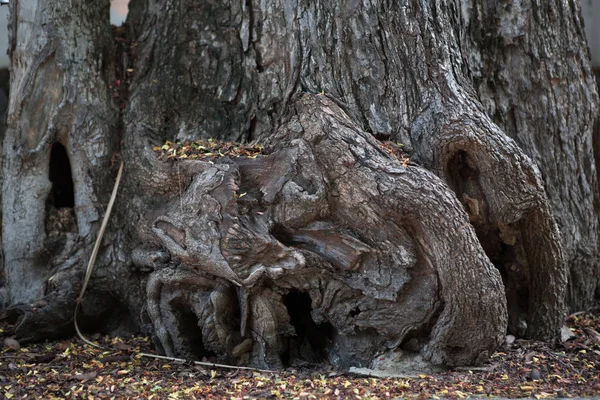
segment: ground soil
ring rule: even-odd
[[[347,399],[440,398],[463,398],[492,397],[515,398],[532,397],[539,398],[600,396],[600,308],[577,314],[568,317],[561,342],[551,343],[516,340],[492,356],[488,364],[480,368],[468,368],[429,375],[422,374],[414,377],[380,378],[353,375],[343,371],[336,371],[325,365],[304,366],[274,373],[196,365],[192,363],[148,357],[140,353],[155,353],[151,342],[147,337],[112,338],[99,335],[89,336],[104,348],[91,347],[76,338],[53,342],[22,345],[10,338],[12,327],[4,320],[0,339],[5,343],[0,358],[0,398],[17,399],[25,398],[146,399],[210,399],[267,399],[271,398],[324,399],[334,398]]]

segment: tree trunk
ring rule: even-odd
[[[74,2],[67,7],[62,1],[42,2],[11,2],[10,25],[11,84],[6,135],[3,145],[3,222],[4,270],[7,282],[4,304],[25,304],[41,298],[42,312],[32,312],[32,307],[18,307],[28,312],[28,331],[19,333],[24,338],[61,335],[71,331],[74,300],[82,278],[83,267],[87,261],[113,181],[111,158],[119,145],[117,128],[118,112],[111,99],[109,84],[114,73],[113,41],[108,20],[109,4],[101,2],[91,5]],[[97,313],[108,310],[107,299],[92,295],[88,303]],[[113,263],[108,259],[100,259],[99,269]]]
[[[585,38],[580,1],[559,2],[553,8],[534,1],[514,3],[510,2],[481,1],[470,4],[467,42],[465,46],[470,54],[468,61],[474,84],[486,112],[535,162],[541,170],[553,213],[559,225],[566,260],[570,270],[567,302],[572,311],[586,309],[600,300],[600,247],[598,212],[599,196],[597,176],[598,159],[594,157],[592,134],[598,115],[598,102],[596,81],[591,69],[587,44]]]
[[[583,54],[578,10],[552,14],[570,28],[553,34],[580,39],[573,46],[582,75],[571,70],[571,59],[545,60],[559,74],[569,75],[568,90],[592,101],[581,112],[565,114],[559,101],[549,102],[545,111],[534,106],[520,116],[535,132],[507,128],[505,114],[494,108],[501,85],[491,85],[497,68],[517,76],[521,66],[497,59],[502,51],[480,41],[493,10],[483,2],[342,2],[252,1],[132,0],[126,30],[131,44],[118,40],[116,62],[108,24],[108,4],[70,7],[68,17],[51,0],[40,6],[12,2],[12,86],[4,151],[3,240],[10,309],[20,316],[15,332],[20,339],[33,340],[69,332],[74,302],[112,177],[114,154],[118,152],[126,167],[117,205],[82,311],[88,329],[99,329],[92,321],[104,321],[104,331],[139,330],[153,336],[159,349],[169,355],[197,358],[212,355],[229,362],[269,367],[326,360],[339,367],[366,366],[380,354],[400,351],[408,358],[423,358],[432,364],[465,365],[483,362],[503,341],[506,332],[543,340],[557,336],[564,318],[567,265],[577,254],[580,261],[570,275],[597,269],[594,201],[596,180],[590,125],[596,115],[596,91],[588,85],[589,61]],[[152,149],[168,140],[209,139],[261,142],[265,153],[256,157],[162,161]],[[549,127],[563,135],[569,166],[543,159],[542,122],[546,111],[555,116]],[[579,166],[587,168],[577,187],[580,209],[566,207],[560,200]],[[570,306],[590,303],[593,289],[571,283]],[[58,192],[70,186],[63,173],[70,162],[74,203],[66,205]],[[528,90],[554,90],[550,78],[538,74]],[[526,37],[555,44],[543,31],[537,19]],[[398,146],[384,140],[402,143],[412,160],[404,163],[388,151]],[[77,225],[52,231],[52,222],[70,217]],[[563,234],[567,228],[586,240],[577,247]],[[522,101],[513,87],[502,92],[514,105]],[[553,4],[535,6],[551,15]],[[498,90],[484,93],[484,83]],[[558,181],[561,189],[547,189]]]

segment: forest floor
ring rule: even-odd
[[[15,399],[29,398],[42,399],[73,398],[96,399],[255,399],[324,399],[465,398],[493,397],[512,398],[541,398],[600,396],[600,308],[589,312],[573,314],[569,318],[560,343],[552,344],[530,341],[516,340],[492,356],[488,364],[481,368],[464,369],[434,374],[421,374],[414,377],[380,378],[354,375],[322,366],[313,368],[291,369],[273,373],[195,365],[191,363],[148,357],[140,353],[154,353],[150,339],[141,337],[125,338],[91,337],[105,348],[100,349],[87,345],[76,339],[21,346],[8,336],[12,328],[5,324],[1,326],[0,340],[4,340],[4,348],[0,355],[0,398]]]

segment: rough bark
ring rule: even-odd
[[[12,67],[15,72],[4,152],[3,216],[10,220],[3,234],[11,309],[20,315],[16,336],[31,340],[68,330],[76,291],[111,175],[111,157],[123,133],[121,156],[126,166],[116,212],[93,278],[84,316],[112,320],[105,330],[133,328],[154,336],[158,348],[167,354],[197,358],[213,355],[230,362],[276,368],[300,360],[311,363],[326,360],[339,367],[366,366],[379,354],[399,350],[435,364],[460,365],[480,363],[499,346],[507,329],[516,335],[542,339],[554,339],[562,323],[567,272],[562,237],[554,218],[558,202],[548,200],[541,175],[533,160],[519,146],[522,141],[492,114],[479,87],[487,70],[477,70],[469,57],[478,44],[467,2],[444,1],[391,3],[386,1],[304,2],[278,0],[250,1],[132,0],[127,28],[135,46],[135,59],[118,60],[121,71],[134,70],[125,108],[119,115],[109,97],[115,64],[110,55],[107,5],[71,7],[69,18],[49,1],[40,6],[12,2],[13,22],[36,20],[22,30],[12,26]],[[252,159],[162,162],[151,149],[167,139],[184,140],[209,137],[225,140],[255,140],[265,144],[265,155]],[[73,173],[74,207],[52,214],[52,147],[56,140],[65,146]],[[407,166],[383,151],[377,138],[402,142],[412,154]],[[63,229],[52,235],[48,222],[73,212],[77,230]],[[580,140],[588,144],[590,131],[579,131],[565,144],[571,152]],[[572,123],[582,127],[596,110],[591,106]],[[42,308],[32,312],[30,301],[41,297]],[[585,80],[571,83],[585,94]],[[16,225],[21,227],[26,242],[17,239]],[[584,158],[574,158],[573,165],[586,165]],[[595,183],[594,165],[586,176]],[[42,90],[55,96],[41,101]],[[38,328],[47,321],[56,321],[52,327]],[[34,25],[39,39],[27,33]],[[52,277],[45,293],[39,290]],[[572,168],[560,172],[571,177]]]
[[[6,121],[6,114],[8,106],[8,98],[10,83],[10,78],[8,68],[4,68],[0,70],[0,143],[4,138],[4,134],[6,127],[5,125]]]
[[[65,326],[70,328],[75,294],[80,284],[82,269],[86,262],[112,185],[112,157],[119,144],[116,128],[118,115],[110,96],[109,83],[114,72],[112,35],[108,24],[109,4],[102,2],[91,4],[73,2],[67,7],[61,1],[42,2],[10,2],[10,31],[11,85],[6,134],[3,145],[3,224],[4,270],[7,285],[3,303],[11,305],[28,304],[43,297],[38,306],[44,312],[31,313],[32,306],[18,306],[18,310],[27,310],[27,322],[20,336],[28,338],[65,334]],[[92,293],[90,314],[95,314],[106,308],[106,295],[95,299]],[[109,264],[110,260],[100,260],[100,266]]]
[[[188,53],[201,54],[208,68],[197,70],[186,65],[171,69],[171,75],[162,74],[160,68],[148,63],[142,79],[133,83],[129,109],[139,111],[126,124],[134,133],[132,139],[148,136],[148,126],[162,126],[161,121],[171,121],[175,108],[179,118],[194,122],[168,124],[178,132],[150,129],[156,141],[175,136],[181,139],[196,137],[199,129],[215,126],[207,135],[228,138],[268,138],[285,111],[293,91],[324,92],[365,128],[376,135],[399,139],[414,149],[415,157],[451,184],[467,208],[489,256],[504,274],[511,314],[511,330],[520,335],[551,338],[561,323],[565,280],[564,263],[556,226],[550,213],[538,172],[533,164],[519,149],[485,114],[462,70],[462,59],[451,54],[460,54],[460,43],[452,26],[461,26],[460,14],[435,2],[425,9],[408,2],[401,13],[384,3],[310,4],[269,2],[258,4],[220,3],[217,9],[182,1],[177,8],[170,4],[150,5],[145,13],[134,11],[134,21],[150,21],[158,34],[141,42],[140,53],[143,61],[155,57],[174,57],[173,49],[194,46]],[[202,104],[208,102],[211,113],[180,111],[173,96],[161,96],[162,91],[183,85],[194,87]],[[156,17],[170,11],[199,22],[194,26],[203,28],[200,37],[211,37],[210,42],[188,40],[196,33],[180,26],[178,31],[165,19]],[[249,127],[239,124],[224,134],[218,125],[230,113],[246,115],[245,121],[256,121]],[[134,147],[136,155],[143,154],[144,143]],[[218,79],[197,74],[220,74]],[[260,93],[249,82],[259,82]],[[528,227],[538,220],[538,230]],[[232,25],[238,28],[236,35],[231,33]],[[148,101],[162,97],[164,102]],[[148,174],[142,174],[135,179],[144,179]],[[549,251],[538,253],[540,246]]]
[[[137,268],[153,270],[147,283],[148,308],[161,348],[169,355],[193,355],[196,348],[226,355],[236,362],[250,362],[262,366],[281,366],[281,357],[289,357],[290,340],[315,340],[318,332],[294,339],[293,310],[285,300],[304,292],[310,300],[309,315],[327,338],[323,349],[314,344],[310,350],[340,366],[367,365],[377,353],[395,348],[414,337],[422,342],[413,345],[434,363],[451,365],[481,362],[503,340],[506,318],[502,279],[483,251],[460,203],[444,183],[420,167],[406,167],[385,155],[376,140],[359,128],[334,104],[324,96],[305,95],[293,100],[294,111],[270,139],[270,156],[212,165],[206,162],[184,161],[167,166],[172,180],[181,181],[166,195],[172,199],[167,205],[142,217],[139,224],[148,227],[138,240],[144,247],[136,250]],[[165,248],[178,264],[168,257],[156,257]],[[202,346],[191,344],[201,330]],[[201,329],[189,331],[190,317]]]
[[[591,68],[579,1],[562,1],[551,7],[536,1],[506,2],[482,1],[478,2],[463,2],[467,21],[464,45],[468,55],[466,60],[472,75],[475,87],[486,112],[540,167],[554,216],[559,226],[567,264],[570,270],[567,302],[572,311],[588,308],[600,299],[600,279],[598,202],[599,198],[597,175],[598,160],[593,151],[592,132],[598,116],[598,99],[596,82]]]

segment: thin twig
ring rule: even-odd
[[[114,203],[121,178],[123,169],[123,162],[121,162],[108,206],[97,237],[87,268],[82,288],[76,302],[74,317],[74,323],[77,334],[83,342],[94,347],[101,348],[103,347],[90,341],[84,337],[79,328],[77,321],[77,315],[86,289],[92,273],[94,263],[98,253],[101,243]]]
[[[396,373],[388,371],[382,370],[377,370],[368,368],[350,367],[348,371],[349,374],[354,375],[369,377],[380,378],[404,378],[402,379],[411,378],[416,378],[419,376],[415,374],[410,374]]]
[[[193,361],[194,364],[208,367],[229,369],[244,370],[255,371],[265,373],[272,373],[276,374],[278,371],[258,369],[256,368],[240,366],[236,366],[223,364],[204,362],[197,361]],[[184,363],[188,362],[188,360],[158,355],[146,353],[139,353],[140,356],[153,358],[166,360],[179,362]]]
[[[468,371],[485,372],[489,372],[493,371],[497,368],[497,364],[491,364],[493,365],[485,366],[459,366],[451,368],[455,371]]]

